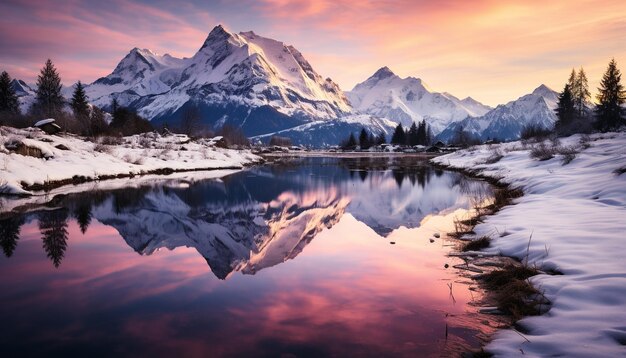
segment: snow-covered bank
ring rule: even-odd
[[[116,139],[114,142],[94,143],[72,136],[48,135],[38,129],[31,128],[22,130],[8,127],[0,127],[0,193],[11,194],[34,194],[24,188],[66,181],[75,182],[162,172],[241,168],[246,165],[262,160],[248,151],[227,149],[216,147],[214,141],[206,139],[191,140],[185,135],[161,135],[157,133],[149,133]]]
[[[489,235],[494,238],[488,251],[522,259],[528,255],[528,263],[544,271],[559,272],[563,275],[541,274],[530,279],[533,283],[552,303],[551,309],[544,315],[525,318],[518,322],[523,329],[523,335],[510,329],[499,331],[486,349],[498,356],[550,356],[613,357],[626,355],[626,175],[626,133],[608,133],[583,137],[577,135],[561,140],[559,147],[564,148],[551,159],[541,161],[531,158],[532,147],[539,148],[538,144],[524,145],[520,142],[472,148],[432,159],[434,163],[477,172],[523,189],[526,195],[516,200],[516,205],[506,207],[474,228],[477,236]],[[572,149],[579,151],[568,164],[571,155]],[[549,148],[554,144],[546,142],[545,147]]]

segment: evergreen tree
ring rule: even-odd
[[[353,133],[350,133],[350,135],[347,141],[344,146],[344,149],[355,149],[357,144],[355,137]]]
[[[54,117],[61,113],[64,104],[64,100],[61,94],[61,80],[55,68],[50,59],[48,59],[44,67],[41,71],[37,81],[36,99],[33,108],[35,114],[47,117]]]
[[[75,87],[71,101],[71,106],[75,116],[79,120],[84,122],[88,120],[89,116],[89,110],[88,99],[84,90],[84,87],[80,81],[78,81]]]
[[[359,136],[359,144],[361,149],[365,150],[370,148],[371,144],[369,140],[369,135],[365,129],[366,128],[362,128],[362,129]]]
[[[420,123],[418,127],[417,134],[417,141],[419,145],[427,145],[428,140],[427,139],[428,134],[427,133],[427,125],[424,119]]]
[[[119,103],[116,98],[113,98],[111,105],[111,114],[114,115],[117,111],[120,108]]]
[[[574,68],[572,68],[572,71],[569,78],[567,83],[569,86],[570,91],[573,99],[578,98],[578,94],[577,89],[578,91],[577,84],[577,74]]]
[[[577,115],[581,118],[585,116],[587,111],[591,96],[589,91],[587,78],[583,68],[581,67],[576,77],[574,85],[574,90],[572,91],[574,95],[574,102],[577,113]]]
[[[419,137],[418,132],[419,134],[418,128],[415,122],[413,122],[408,132],[408,143],[410,146],[414,146],[418,144],[419,144]]]
[[[598,104],[596,108],[596,125],[598,129],[605,131],[616,129],[622,125],[626,124],[626,120],[622,106],[626,100],[626,93],[621,83],[621,72],[617,67],[615,60],[613,58],[609,64],[600,84],[599,93],[597,96]]]
[[[88,203],[82,203],[76,207],[74,211],[74,215],[82,233],[85,234],[92,220],[92,216],[91,207]]]
[[[0,76],[0,113],[19,114],[19,104],[17,96],[11,84],[12,81],[9,74],[4,70]]]
[[[90,115],[89,122],[89,126],[87,135],[96,136],[102,134],[106,131],[108,127],[108,123],[106,121],[105,117],[105,113],[99,108],[97,106],[93,106]]]
[[[391,144],[402,145],[406,144],[406,134],[403,128],[401,123],[396,127],[391,139]]]
[[[555,129],[557,133],[564,134],[568,134],[571,130],[578,113],[575,107],[574,99],[572,93],[571,88],[569,83],[565,85],[565,86],[562,92],[559,94],[557,107],[555,111],[558,118],[555,124]]]
[[[433,135],[431,127],[428,125],[426,125],[426,140],[425,145],[431,145],[433,142],[434,135]]]

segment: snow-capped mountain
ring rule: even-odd
[[[316,120],[335,119],[350,112],[351,108],[339,86],[329,79],[324,79],[315,71],[298,50],[279,41],[263,37],[251,32],[231,33],[220,25],[212,30],[196,54],[190,58],[179,59],[168,55],[160,56],[148,50],[133,49],[118,65],[110,75],[99,79],[87,87],[87,94],[95,104],[107,107],[115,97],[121,105],[136,109],[140,114],[158,123],[175,124],[187,108],[194,107],[200,112],[205,123],[217,128],[227,124],[241,127],[247,135],[263,134],[292,127]]]
[[[556,120],[555,110],[559,94],[542,84],[532,92],[506,104],[498,106],[483,116],[475,118],[468,118],[462,121],[450,124],[446,129],[439,134],[438,138],[443,141],[451,141],[461,129],[474,137],[482,140],[495,139],[505,141],[519,139],[522,131],[525,127],[534,126],[545,128],[552,128]]]
[[[483,115],[488,112],[491,108],[469,97],[462,100],[448,93],[440,93],[431,91],[421,79],[412,77],[400,78],[387,67],[383,67],[377,71],[365,81],[356,85],[347,95],[354,109],[360,112],[386,118],[409,127],[412,122],[425,119],[435,134],[440,132],[451,123],[462,120],[468,117],[475,117]]]
[[[178,79],[186,60],[175,58],[168,54],[159,55],[147,49],[133,48],[121,61],[110,75],[97,80],[86,88],[86,93],[89,97],[91,102],[101,107],[106,107],[110,105],[113,97],[118,99],[120,105],[128,105],[144,96],[161,94],[167,92]]]

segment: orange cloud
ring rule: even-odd
[[[305,54],[314,58],[314,65],[324,74],[328,73],[346,89],[363,80],[381,66],[388,65],[400,75],[421,77],[436,90],[449,91],[460,96],[471,95],[492,105],[504,102],[526,93],[543,82],[559,90],[572,67],[585,66],[590,76],[592,87],[596,85],[608,60],[613,57],[626,59],[626,3],[618,1],[564,1],[554,2],[526,1],[431,2],[413,1],[367,1],[356,4],[343,0],[331,2],[323,0],[289,2],[265,1],[261,7],[279,33],[288,29],[298,37],[319,37],[319,31],[323,31],[327,39],[314,41],[321,49],[306,48]],[[333,46],[332,41],[356,43],[355,51],[343,51],[341,46]],[[358,73],[345,66],[355,62],[360,67],[369,67],[366,73]],[[292,14],[295,8],[315,8],[321,11]]]

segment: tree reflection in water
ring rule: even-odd
[[[68,209],[58,209],[60,210],[46,211],[39,214],[39,227],[42,237],[44,250],[53,263],[55,267],[59,267],[66,251],[68,238],[67,222],[69,215]]]

